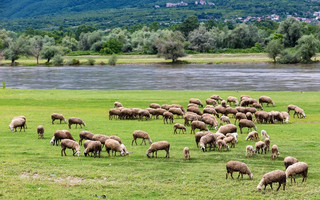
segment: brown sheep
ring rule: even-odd
[[[157,115],[156,109],[150,108],[146,108],[146,109],[150,114],[152,118],[155,118]]]
[[[92,138],[92,140],[96,141],[100,141],[102,145],[104,145],[106,140],[107,140],[110,138],[107,136],[99,134],[95,134]]]
[[[85,125],[84,120],[83,122],[80,118],[72,117],[71,118],[70,117],[68,121],[69,123],[68,122],[69,129],[71,129],[71,125],[74,124],[76,124],[76,129],[78,124],[79,124],[81,129],[83,124],[84,127]]]
[[[79,145],[82,145],[82,140],[92,140],[92,139],[94,135],[94,134],[88,131],[81,131],[79,134],[79,139],[80,137],[79,141]]]
[[[186,127],[184,125],[177,123],[175,124],[174,125],[174,134],[177,134],[177,129],[179,129],[179,135],[182,129],[182,131],[183,135],[186,131]]]
[[[239,111],[235,108],[227,107],[225,113],[226,117],[227,116],[230,114],[234,115],[232,116],[235,117],[238,112]]]
[[[154,109],[161,108],[161,106],[159,104],[155,103],[151,103],[149,106],[149,107]]]
[[[143,110],[141,109],[138,113],[140,121],[141,119],[142,121],[144,117],[145,119],[146,120],[150,120],[151,118],[150,114],[148,110]]]
[[[251,180],[252,178],[253,180],[253,175],[248,167],[245,163],[237,161],[229,161],[228,163],[227,161],[226,168],[227,172],[226,175],[226,179],[228,178],[228,174],[230,173],[233,180],[233,172],[239,172],[238,178],[239,180],[240,174],[242,179],[243,179],[243,174],[247,174]]]
[[[262,150],[261,154],[262,154],[264,149],[266,155],[266,147],[264,142],[260,141],[259,141],[255,143],[255,148],[254,152],[258,152],[256,153],[260,154],[260,148]]]
[[[231,103],[232,103],[236,106],[238,106],[239,103],[237,98],[233,96],[229,96],[227,99],[227,103],[229,103],[231,107]]]
[[[253,120],[253,116],[251,112],[247,112],[246,114],[246,118],[251,121]]]
[[[157,119],[159,119],[160,114],[162,117],[163,115],[163,113],[167,111],[166,110],[161,108],[159,108],[155,110],[156,118]]]
[[[223,139],[227,144],[230,143],[231,145],[231,149],[232,147],[235,148],[235,144],[236,142],[234,137],[232,136],[228,136],[230,137],[226,137]]]
[[[113,118],[116,119],[116,117],[119,118],[121,111],[120,109],[112,108],[114,109],[110,109],[109,112],[109,120],[112,120]]]
[[[117,141],[121,144],[122,144],[122,141],[120,137],[116,136],[110,136],[109,139],[113,139]]]
[[[101,146],[102,145],[100,141],[90,141],[90,143],[87,143],[89,144],[85,147],[84,154],[86,157],[89,153],[93,153],[94,155],[94,159],[97,155],[97,153],[100,159],[100,154],[102,149]]]
[[[185,160],[189,160],[190,158],[190,151],[188,147],[185,147],[183,151],[184,152],[184,156]]]
[[[277,157],[279,156],[279,152],[278,147],[277,145],[273,145],[272,148],[272,160],[273,160]]]
[[[245,107],[245,113],[248,113],[249,112],[253,114],[254,113],[258,110],[257,109],[253,107]]]
[[[172,122],[174,121],[173,114],[170,112],[167,111],[163,113],[163,120],[164,124],[167,123],[168,125],[168,119],[170,123],[174,123]]]
[[[230,124],[231,123],[229,117],[225,116],[221,116],[220,119],[220,126],[224,124],[222,123],[225,123]]]
[[[240,101],[241,101],[246,98],[252,98],[248,95],[241,95],[240,97]]]
[[[189,101],[189,103],[193,103],[199,105],[201,107],[203,107],[203,105],[200,99],[192,98],[190,98]]]
[[[261,104],[257,103],[253,103],[252,106],[257,109],[263,110],[263,108]]]
[[[56,146],[58,146],[58,142],[62,140],[63,139],[68,139],[73,140],[75,141],[71,134],[68,130],[58,130],[56,131],[55,131],[54,135],[51,140],[50,143],[52,145],[56,144]]]
[[[208,133],[213,133],[208,131],[207,131],[205,132],[197,132],[195,135],[195,141],[197,145],[197,147],[199,147],[199,143],[202,136],[203,137],[205,135],[210,134]]]
[[[286,172],[286,178],[287,178],[291,177],[291,184],[292,182],[292,178],[294,179],[294,182],[296,182],[295,180],[295,176],[301,174],[302,174],[303,177],[302,182],[306,181],[308,172],[308,164],[304,162],[298,162],[296,163],[295,163],[291,165],[287,168],[285,174]]]
[[[218,123],[215,117],[213,116],[205,116],[207,117],[202,117],[202,121],[206,124],[208,124],[210,129],[213,129],[214,126],[215,130],[217,129],[218,125]]]
[[[298,162],[299,161],[295,158],[290,156],[288,156],[284,158],[284,164],[286,169],[291,165],[292,165]]]
[[[51,113],[52,124],[54,124],[54,122],[56,119],[60,120],[60,125],[63,120],[66,124],[67,122],[63,115],[62,114],[54,113],[52,115]]]
[[[119,108],[124,106],[119,102],[114,102],[114,108]]]
[[[150,158],[150,154],[152,153],[152,157],[154,157],[154,151],[156,154],[156,159],[157,157],[157,151],[160,150],[165,150],[166,152],[166,156],[167,158],[171,157],[169,155],[170,143],[167,141],[160,141],[158,142],[152,143],[149,149],[148,149],[146,154],[148,158]]]
[[[193,122],[193,121],[197,120],[201,120],[201,116],[200,116],[195,113],[191,112],[187,112],[186,114],[185,112],[184,118],[185,122],[184,125],[187,126],[189,125],[189,121]]]
[[[191,124],[191,130],[190,134],[194,133],[195,135],[195,129],[200,129],[201,132],[201,130],[208,131],[208,128],[207,128],[205,123],[201,121],[193,121]]]
[[[248,139],[253,140],[258,140],[259,139],[259,135],[257,131],[253,131],[251,132],[250,132],[246,138],[246,140],[250,140]]]
[[[161,104],[161,109],[164,109],[168,111],[171,107],[174,107],[172,105],[164,104],[162,106]]]
[[[255,116],[257,123],[267,123],[269,120],[269,113],[265,111],[256,111],[255,114]]]
[[[107,152],[110,158],[110,151],[111,149],[113,155],[113,151],[116,157],[116,152],[120,152],[121,156],[129,155],[129,153],[124,145],[119,143],[117,140],[111,139],[107,139],[105,142],[105,147]]]
[[[218,140],[217,143],[218,148],[221,153],[222,149],[223,148],[224,148],[228,151],[229,151],[229,147],[224,140]]]
[[[269,152],[270,148],[270,140],[267,136],[264,141],[265,145],[265,149]]]
[[[288,112],[290,115],[290,111],[293,110],[294,111],[296,107],[299,107],[295,105],[289,105],[287,106]]]
[[[272,187],[272,183],[276,182],[280,183],[277,189],[277,192],[281,186],[282,183],[283,185],[283,190],[285,190],[286,182],[286,173],[284,171],[280,170],[276,170],[265,174],[261,180],[257,187],[258,192],[259,191],[263,190],[262,189],[263,184],[265,186],[264,189],[266,189],[266,186],[269,185],[270,185],[271,189],[273,189]]]
[[[174,115],[177,115],[177,117],[181,116],[181,118],[182,118],[184,114],[180,108],[177,108],[173,107],[175,108],[170,108],[169,111],[170,112]]]
[[[246,107],[236,107],[237,111],[245,114],[246,112]]]
[[[65,156],[66,156],[66,148],[72,149],[73,153],[73,157],[76,153],[79,158],[80,154],[80,145],[76,142],[74,140],[66,139],[62,139],[61,142],[61,156],[63,156],[63,151]]]
[[[257,128],[253,122],[249,120],[245,119],[241,119],[239,122],[239,126],[241,134],[242,134],[242,128],[247,127],[248,129],[248,133],[250,128],[251,129],[254,128],[254,130],[257,130]]]
[[[134,142],[135,142],[137,146],[137,138],[142,138],[142,141],[140,145],[142,145],[143,141],[144,142],[146,146],[146,144],[145,140],[147,139],[148,140],[150,145],[152,144],[152,140],[150,138],[149,134],[147,132],[140,130],[135,130],[133,133],[133,137],[132,144],[132,146]]]
[[[44,127],[41,125],[40,124],[37,128],[38,139],[43,139],[44,137],[43,138],[44,132]]]
[[[301,117],[306,118],[306,116],[304,110],[298,107],[296,107],[294,111],[293,117],[295,117],[296,114],[298,117],[299,118],[303,118]]]
[[[259,102],[263,107],[263,103],[267,103],[267,106],[269,106],[269,104],[272,104],[274,108],[275,104],[271,98],[267,96],[260,96],[259,101]]]
[[[20,133],[23,127],[24,131],[25,131],[26,125],[26,120],[23,118],[14,118],[11,122],[9,126],[9,128],[13,133],[15,129],[15,132],[17,132],[17,128],[20,127]]]
[[[227,106],[227,102],[224,100],[221,101],[221,106],[226,108]]]
[[[218,114],[225,115],[226,111],[226,108],[220,105],[219,105],[215,107],[215,109]]]
[[[236,122],[241,120],[242,119],[247,119],[246,114],[245,114],[241,112],[237,112],[239,113],[236,113],[235,119],[235,123],[233,124],[236,124]]]
[[[232,124],[226,124],[228,125],[224,125],[219,128],[217,132],[220,133],[224,134],[225,135],[228,133],[232,133],[237,132],[237,126],[236,126]]]
[[[214,115],[218,117],[219,117],[219,115],[214,108],[211,108],[207,107],[203,109],[203,113],[206,113]]]
[[[129,119],[133,119],[133,110],[129,108],[124,108],[122,109],[121,110],[120,115],[120,119],[122,120]]]
[[[215,134],[211,133],[209,133],[205,135],[200,138],[200,148],[204,151],[202,152],[206,152],[207,145],[209,145],[210,151],[213,145],[214,146],[215,146],[216,140],[217,139]]]
[[[202,113],[198,107],[195,107],[194,106],[187,108],[188,113],[189,112],[192,112],[198,114],[198,115],[202,115]]]
[[[220,101],[224,100],[218,95],[213,95],[209,98],[216,100],[219,104],[220,102]]]
[[[285,112],[281,112],[282,116],[283,116],[283,120],[285,120],[288,125],[289,122],[289,117],[290,117],[289,113]]]
[[[206,104],[209,105],[213,105],[213,106],[217,105],[217,101],[213,99],[209,98],[207,99],[206,100]]]

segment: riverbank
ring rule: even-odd
[[[105,195],[107,199],[246,199],[261,199],[265,198],[276,199],[320,199],[320,193],[318,185],[320,175],[318,168],[320,162],[319,158],[314,154],[320,150],[318,129],[320,122],[320,92],[289,92],[219,91],[108,91],[50,90],[32,90],[0,89],[0,107],[2,115],[0,122],[0,161],[1,165],[0,172],[0,197],[4,199],[27,199],[34,196],[40,199],[56,199],[60,198],[77,199],[91,199]],[[285,111],[288,104],[294,104],[304,108],[307,117],[302,119],[293,118],[291,113],[289,124],[258,124],[258,131],[266,130],[270,136],[271,145],[275,144],[279,147],[280,155],[275,161],[271,160],[271,152],[264,154],[257,154],[250,158],[245,158],[245,151],[246,145],[254,145],[256,141],[245,141],[247,129],[244,134],[239,134],[239,142],[229,151],[214,151],[202,152],[195,144],[194,135],[190,133],[190,127],[187,127],[187,134],[173,135],[173,124],[163,124],[162,119],[146,121],[130,120],[108,120],[108,110],[112,108],[114,101],[120,101],[124,106],[144,108],[148,107],[150,103],[169,104],[177,103],[186,107],[190,97],[200,98],[202,101],[214,94],[218,94],[223,98],[245,94],[257,98],[262,95],[271,96],[276,103],[276,107],[264,107],[266,111],[276,110]],[[79,132],[85,129],[96,134],[115,135],[119,136],[130,152],[134,152],[127,157],[115,156],[109,157],[104,149],[101,154],[101,158],[85,157],[81,146],[81,157],[73,157],[70,149],[66,150],[67,156],[61,156],[61,146],[50,146],[50,141],[55,130],[68,129],[67,124],[57,122],[52,126],[50,115],[55,112],[62,113],[66,118],[73,117],[80,117],[85,121],[86,127],[82,129],[69,129],[75,140],[79,141]],[[297,183],[293,184],[287,182],[286,190],[276,191],[277,183],[273,184],[274,191],[268,187],[260,193],[255,189],[265,173],[277,169],[285,170],[283,163],[284,157],[291,155],[309,164],[308,178],[305,183],[301,183],[301,176],[297,177]],[[137,146],[131,144],[133,131],[138,129],[147,131],[153,141],[166,140],[170,142],[170,159],[164,158],[166,152],[158,151],[158,158],[147,158],[146,152],[150,145],[140,145],[140,139]],[[226,170],[225,165],[229,160],[238,160],[246,163],[253,174],[253,181],[246,175],[240,180],[225,179]],[[28,129],[24,132],[11,133],[8,126],[12,118],[19,115],[25,115],[27,119]],[[44,140],[37,139],[36,127],[40,124],[45,127]],[[183,150],[185,146],[189,147],[191,154],[191,160],[185,161],[183,157]],[[183,119],[175,118],[173,123],[183,123]],[[238,173],[234,173],[235,179]]]

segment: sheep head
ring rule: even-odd
[[[78,158],[80,155],[80,145],[77,145],[76,148]]]
[[[249,176],[252,181],[253,178],[253,173],[250,173]]]
[[[13,132],[14,132],[14,130],[13,126],[9,125],[9,129]]]
[[[55,136],[53,136],[50,142],[51,145],[54,145],[55,140]]]

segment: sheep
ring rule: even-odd
[[[277,111],[271,111],[270,113],[269,111],[269,116],[270,116],[269,120],[271,123],[275,123],[275,121],[280,121],[278,122],[283,123],[284,118],[283,117],[282,113]]]
[[[294,111],[296,107],[299,107],[295,105],[289,105],[287,106],[288,112],[290,115],[290,111],[293,110]]]
[[[246,147],[246,151],[245,155],[247,158],[247,156],[251,157],[254,153],[254,149],[253,149],[252,145],[247,145]]]
[[[16,119],[21,118],[25,120],[25,128],[27,129],[26,117],[24,116],[17,116],[12,119]]]
[[[217,140],[225,140],[223,139],[227,137],[226,136],[222,134],[223,135],[219,135],[217,138]]]
[[[122,119],[140,119],[139,112],[140,112],[144,109],[136,108],[132,108],[128,109],[127,108],[124,112],[123,110],[123,114],[124,114]]]
[[[226,124],[228,125],[224,125],[219,128],[217,132],[220,133],[224,134],[225,135],[228,133],[232,133],[237,132],[237,127],[235,125],[231,124]]]
[[[261,136],[265,138],[270,138],[266,131],[265,130],[261,130]]]
[[[229,96],[227,99],[227,103],[229,103],[231,107],[231,103],[235,104],[237,107],[239,103],[237,98],[233,96]]]
[[[193,121],[197,120],[201,120],[201,116],[200,116],[195,113],[191,112],[187,112],[186,114],[185,112],[184,118],[185,122],[184,123],[185,126],[188,126],[189,125],[189,121],[193,122]]]
[[[119,108],[124,106],[119,102],[114,102],[114,108]]]
[[[213,99],[209,98],[207,99],[206,100],[206,104],[209,105],[213,105],[213,106],[217,105],[217,101]]]
[[[265,144],[265,148],[269,153],[270,147],[270,139],[269,138],[265,138],[264,142]]]
[[[253,116],[251,112],[247,112],[246,114],[246,118],[251,121],[252,121],[253,117]]]
[[[133,119],[133,110],[129,108],[125,108],[121,109],[121,110],[119,118],[122,120],[129,119]]]
[[[113,120],[111,119],[116,118],[116,115],[119,119],[121,112],[121,110],[120,109],[112,108],[114,109],[110,109],[109,112],[109,120]]]
[[[267,103],[267,106],[269,106],[269,104],[272,104],[274,108],[275,104],[271,98],[267,96],[260,96],[259,98],[259,102],[263,107],[263,103]]]
[[[299,118],[303,118],[301,117],[306,118],[306,116],[304,110],[299,107],[296,107],[294,110],[294,112],[293,116],[294,118],[296,114],[298,117]]]
[[[223,100],[219,95],[213,95],[209,98],[216,100],[218,103]]]
[[[272,147],[272,160],[273,160],[277,157],[278,157],[280,153],[279,152],[278,147],[275,143]]]
[[[164,124],[167,123],[168,125],[168,119],[170,123],[174,123],[172,122],[174,121],[173,114],[170,112],[167,111],[163,113],[163,120]]]
[[[239,126],[241,134],[242,134],[242,128],[247,127],[248,129],[248,133],[249,131],[249,129],[255,128],[254,129],[256,132],[257,128],[253,122],[249,120],[245,119],[241,119],[239,122]]]
[[[219,105],[215,107],[215,109],[218,114],[225,115],[226,111],[226,108],[220,105]]]
[[[37,128],[38,139],[43,139],[44,137],[43,138],[44,132],[44,127],[41,125],[40,124]]]
[[[155,115],[156,117],[157,115],[156,109],[150,108],[146,108],[146,109],[154,119]]]
[[[184,152],[184,156],[185,160],[189,160],[190,158],[190,151],[188,147],[185,147],[183,151]]]
[[[241,112],[237,112],[239,113],[236,113],[235,119],[235,123],[233,124],[236,124],[236,122],[241,120],[242,119],[247,119],[246,114],[245,114]]]
[[[81,131],[79,134],[79,138],[80,138],[79,140],[79,144],[82,145],[82,140],[94,140],[92,139],[94,135],[94,134],[88,131]]]
[[[263,108],[261,104],[257,103],[253,103],[252,106],[257,109],[263,110]]]
[[[177,115],[179,118],[179,116],[183,117],[184,114],[180,108],[170,108],[169,111],[170,112],[174,115]]]
[[[227,106],[227,102],[224,100],[221,101],[221,106],[226,108]]]
[[[69,139],[62,139],[61,142],[61,156],[63,156],[63,151],[65,156],[66,156],[66,148],[72,149],[73,153],[73,157],[76,153],[79,158],[80,154],[80,146],[76,141]]]
[[[102,145],[104,145],[106,140],[107,140],[110,138],[107,136],[99,134],[95,134],[92,138],[92,140],[96,141],[100,141]]]
[[[189,103],[193,103],[199,105],[201,107],[203,107],[203,105],[200,99],[192,98],[190,98],[189,101]]]
[[[230,114],[234,115],[232,116],[235,117],[238,112],[239,111],[235,108],[229,107],[227,107],[225,111],[225,115],[228,116]]]
[[[94,153],[94,159],[97,155],[97,153],[100,159],[100,154],[102,149],[101,146],[102,145],[100,141],[90,141],[86,146],[84,151],[84,155],[87,156],[90,152],[93,153]]]
[[[71,134],[68,130],[59,130],[55,131],[54,135],[51,140],[50,143],[50,144],[54,146],[55,143],[57,147],[58,146],[58,142],[62,140],[63,139],[69,139],[75,141]]]
[[[218,117],[219,116],[215,109],[213,108],[212,108],[207,107],[203,109],[203,113],[206,113],[214,115]]]
[[[207,128],[205,123],[201,121],[193,121],[191,124],[191,130],[190,134],[195,133],[195,129],[200,129],[201,132],[201,130],[208,131],[208,128]]]
[[[261,154],[262,154],[264,149],[266,155],[266,147],[264,142],[260,141],[259,141],[255,143],[255,148],[254,152],[258,152],[256,153],[260,154],[260,148],[262,150]]]
[[[110,150],[115,153],[115,157],[116,156],[116,152],[120,152],[121,156],[129,155],[129,152],[127,152],[125,147],[124,145],[119,143],[117,140],[111,139],[107,139],[104,144],[107,152],[110,158]]]
[[[231,143],[231,149],[232,147],[235,148],[235,144],[236,142],[233,136],[228,136],[230,137],[226,137],[223,139],[227,144],[230,143]]]
[[[169,155],[170,143],[167,141],[157,141],[159,142],[152,143],[149,149],[148,149],[146,154],[148,158],[150,158],[150,154],[152,153],[152,157],[154,157],[154,151],[156,154],[156,159],[157,157],[157,151],[160,150],[165,150],[166,152],[166,158],[167,158],[171,157]]]
[[[157,118],[158,120],[160,115],[163,116],[163,113],[167,111],[166,110],[161,108],[159,108],[155,110],[156,120]]]
[[[227,149],[227,151],[229,151],[229,147],[224,140],[218,140],[217,143],[218,148],[220,152],[222,151],[222,147]]]
[[[122,144],[121,138],[117,136],[109,136],[109,139],[113,139],[117,141],[121,144]]]
[[[63,120],[66,124],[67,122],[63,115],[62,114],[54,113],[52,115],[51,113],[52,124],[54,124],[54,122],[56,119],[60,120],[60,125]]]
[[[17,128],[20,127],[20,133],[23,127],[24,131],[25,131],[25,127],[26,121],[24,118],[14,118],[11,122],[9,126],[9,128],[13,133],[14,131],[17,132]]]
[[[298,162],[299,161],[295,158],[290,156],[288,156],[284,158],[284,164],[286,169],[291,165],[292,165]]]
[[[289,122],[289,117],[290,117],[289,113],[285,112],[281,112],[282,116],[283,116],[283,120],[285,120],[288,125]]]
[[[237,111],[242,113],[246,113],[246,107],[236,107],[236,109]]]
[[[246,98],[252,98],[248,95],[241,95],[240,97],[240,101],[241,101]]]
[[[296,175],[301,174],[303,178],[302,181],[302,182],[306,181],[308,172],[308,164],[304,162],[298,162],[291,165],[287,168],[285,174],[286,172],[286,178],[292,177],[291,178],[291,184],[292,182],[292,178],[294,179],[294,183],[296,183],[295,178]]]
[[[253,140],[258,140],[259,139],[258,132],[257,131],[253,131],[251,132],[250,132],[246,138],[246,140],[250,140],[248,139]]]
[[[173,105],[164,104],[162,106],[161,104],[161,109],[169,110],[172,106]]]
[[[199,144],[200,140],[203,136],[208,134],[212,132],[207,131],[205,132],[197,132],[195,135],[195,141],[198,148],[199,146]]]
[[[180,108],[181,109],[184,114],[185,112],[185,110],[183,106],[179,104],[172,104],[171,107]]]
[[[253,114],[254,113],[258,110],[257,109],[253,107],[245,107],[244,112],[247,113],[249,112]]]
[[[71,129],[71,125],[74,124],[76,124],[76,129],[78,124],[79,124],[81,129],[83,124],[84,127],[85,125],[84,120],[83,122],[80,118],[72,117],[70,119],[69,117],[68,123],[69,121],[68,127],[69,125],[69,129]]]
[[[269,113],[265,111],[256,111],[255,114],[255,116],[257,123],[267,123],[269,119]]]
[[[229,117],[225,116],[221,116],[220,119],[220,126],[224,125],[222,124],[225,123],[230,124],[231,123]]]
[[[152,140],[150,138],[149,134],[147,132],[140,130],[135,130],[133,133],[133,137],[132,144],[132,146],[134,142],[135,142],[137,146],[137,138],[142,138],[142,141],[140,145],[142,145],[143,141],[144,142],[146,146],[146,144],[145,140],[147,139],[148,140],[150,145],[152,144]]]
[[[272,183],[278,182],[279,184],[277,191],[278,191],[282,184],[283,186],[283,190],[285,190],[286,182],[286,173],[284,171],[280,170],[275,170],[265,174],[259,183],[256,190],[261,191],[262,189],[263,184],[265,186],[264,189],[266,189],[266,186],[269,185],[270,185],[271,189],[273,189],[272,187]]]
[[[199,115],[202,115],[202,113],[198,107],[192,106],[193,107],[188,107],[187,110],[188,112],[192,112]]]
[[[151,118],[150,114],[148,110],[143,110],[141,109],[138,113],[140,121],[141,119],[142,121],[145,116],[145,120],[150,120]]]
[[[182,131],[183,135],[186,131],[186,127],[184,125],[177,123],[175,124],[174,125],[174,134],[177,134],[177,129],[179,129],[179,135],[182,129]]]
[[[228,137],[230,136],[234,137],[236,144],[238,141],[238,135],[235,131],[234,133],[228,133],[224,136]]]
[[[209,133],[205,135],[200,138],[200,147],[204,153],[205,151],[206,153],[206,146],[209,145],[210,149],[211,149],[214,144],[215,146],[216,139],[216,135],[213,134],[213,133]]]
[[[251,180],[253,179],[253,175],[248,167],[245,163],[237,161],[230,161],[226,163],[226,171],[227,169],[226,178],[227,180],[229,172],[233,180],[233,172],[239,172],[238,178],[238,180],[241,174],[241,179],[243,179],[243,174],[247,174]]]
[[[210,129],[213,129],[214,126],[215,130],[217,129],[218,125],[218,123],[215,117],[210,115],[211,116],[208,116],[202,117],[202,121],[206,124],[208,124]]]
[[[194,107],[192,106],[196,107],[199,107],[198,104],[190,103],[187,105],[187,109],[189,107]]]
[[[149,106],[149,107],[154,109],[161,108],[161,106],[159,104],[155,103],[151,103]]]

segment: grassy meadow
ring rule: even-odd
[[[266,198],[275,199],[320,199],[319,172],[320,158],[318,154],[320,150],[319,130],[320,118],[320,92],[269,92],[199,91],[86,91],[64,90],[32,90],[0,89],[0,108],[1,112],[0,127],[0,199],[98,199],[105,195],[107,199],[262,199]],[[256,154],[251,158],[245,158],[245,145],[254,145],[255,141],[245,141],[246,134],[239,135],[239,142],[227,152],[211,151],[204,153],[195,146],[194,135],[190,135],[190,127],[187,127],[187,134],[173,135],[173,124],[164,125],[161,119],[148,121],[126,120],[108,120],[108,110],[113,107],[113,101],[120,101],[124,106],[146,108],[151,103],[168,104],[177,103],[186,106],[190,97],[199,98],[203,101],[214,94],[219,94],[223,99],[231,95],[239,98],[242,93],[257,98],[262,95],[269,95],[275,102],[277,107],[265,107],[266,111],[276,110],[285,111],[288,104],[293,104],[303,107],[308,118],[302,119],[292,118],[292,112],[289,124],[257,124],[258,131],[265,129],[270,136],[271,146],[277,143],[281,156],[272,162],[270,151],[265,155]],[[101,158],[85,157],[81,147],[81,157],[72,156],[72,151],[68,149],[66,157],[60,157],[61,146],[51,146],[49,142],[55,130],[68,129],[67,124],[52,124],[50,115],[54,112],[61,113],[67,118],[72,117],[79,117],[83,119],[87,126],[82,129],[72,127],[71,132],[75,139],[78,140],[80,130],[87,130],[96,134],[115,135],[119,136],[129,151],[133,153],[125,157],[108,157],[104,149]],[[256,188],[260,180],[265,173],[277,169],[284,170],[283,158],[290,155],[308,163],[309,167],[307,183],[301,183],[302,177],[297,178],[297,184],[287,183],[286,191],[281,190],[277,192],[269,187],[264,191],[258,192]],[[131,146],[132,132],[138,129],[147,131],[153,141],[166,140],[170,142],[170,159],[164,158],[166,152],[158,151],[158,158],[147,158],[146,152],[150,145]],[[245,162],[253,173],[253,181],[246,174],[243,180],[237,180],[225,179],[225,164],[230,160],[236,160]],[[24,114],[27,118],[28,129],[24,132],[11,132],[8,127],[12,117]],[[45,127],[45,140],[37,139],[36,128],[39,124]],[[191,160],[185,161],[183,157],[183,149],[186,145],[190,148]],[[175,119],[175,122],[183,123],[183,119]],[[278,184],[273,185],[276,190]],[[237,177],[238,173],[233,175]]]

